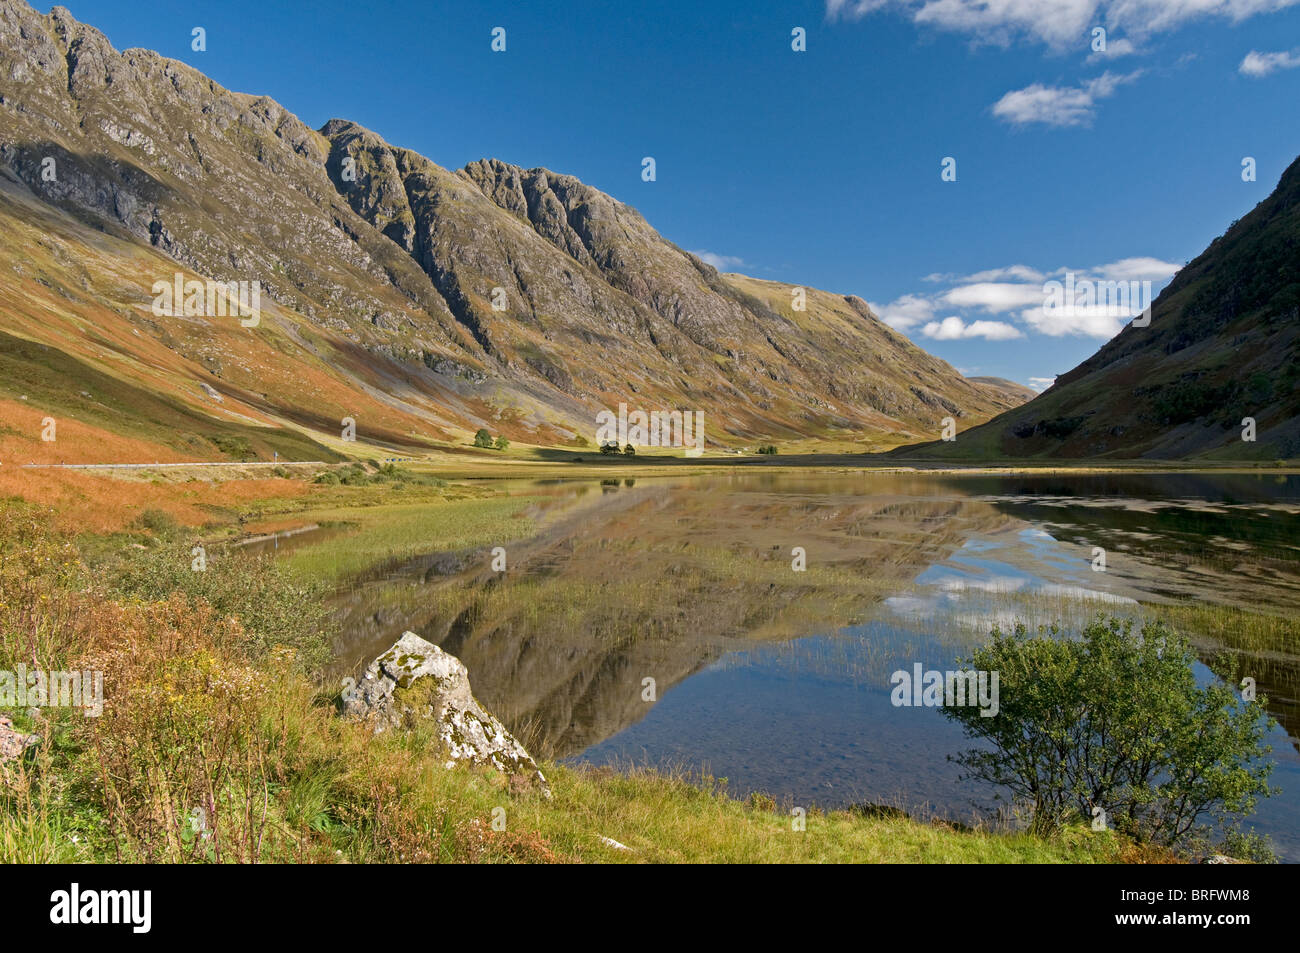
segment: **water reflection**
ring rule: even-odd
[[[479,698],[542,756],[607,761],[632,758],[711,769],[743,787],[830,804],[871,799],[959,814],[984,793],[960,784],[944,756],[962,746],[959,733],[936,712],[891,708],[887,675],[905,661],[944,667],[999,624],[1080,620],[1096,610],[1135,614],[1151,602],[1245,605],[1295,615],[1300,602],[1300,486],[1293,477],[1200,475],[1018,476],[763,473],[686,478],[512,485],[509,491],[536,497],[537,536],[508,547],[508,571],[492,572],[490,551],[431,553],[360,581],[338,597],[345,637],[338,649],[341,668],[356,667],[410,628],[464,660]],[[1295,749],[1300,674],[1299,635],[1288,652],[1245,656],[1283,724],[1276,781],[1300,778]],[[1261,811],[1261,825],[1289,852],[1300,815],[1300,783]],[[1093,571],[1097,546],[1106,550],[1106,572]],[[1207,660],[1226,645],[1197,643]],[[806,553],[806,571],[795,571],[796,546]],[[650,678],[656,701],[645,701]]]

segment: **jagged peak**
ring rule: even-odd
[[[364,134],[368,133],[374,135],[370,130],[351,120],[336,117],[330,119],[317,130],[320,134],[330,138],[337,136],[352,134]]]

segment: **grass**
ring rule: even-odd
[[[312,508],[302,514],[323,526],[344,526],[347,533],[316,544],[306,543],[286,556],[289,567],[305,575],[337,582],[390,562],[434,551],[455,551],[487,545],[496,545],[529,535],[535,524],[524,512],[531,501],[525,498],[488,497],[479,499],[446,499],[408,503],[386,503],[363,507],[346,505],[335,508]]]
[[[207,572],[232,574],[225,581],[158,569],[131,585],[112,582],[121,575],[88,572],[68,539],[51,528],[48,512],[9,503],[0,510],[0,629],[4,658],[47,669],[89,668],[104,671],[107,701],[100,719],[53,707],[36,717],[15,712],[17,725],[41,740],[22,760],[5,765],[0,780],[0,862],[390,862],[717,861],[1074,862],[1170,859],[1136,849],[1111,835],[1072,830],[1054,839],[845,812],[821,813],[810,804],[804,831],[792,830],[790,813],[767,799],[733,800],[720,782],[689,783],[684,777],[544,765],[555,797],[510,791],[501,775],[468,767],[446,768],[437,746],[424,732],[375,734],[336,715],[333,698],[308,675],[301,652],[283,647],[305,633],[323,637],[314,622],[287,617],[266,601],[292,608],[298,595],[270,584],[258,559],[215,561]],[[632,849],[618,850],[601,839],[610,837]]]
[[[724,787],[712,779],[694,780],[646,771],[580,770],[545,765],[555,796],[548,801],[536,796],[507,801],[492,778],[473,772],[466,778],[447,772],[434,792],[439,798],[460,803],[470,818],[467,829],[483,835],[484,860],[511,851],[512,845],[538,838],[560,860],[595,862],[706,863],[1076,863],[1117,861],[1138,852],[1112,836],[1091,837],[1079,829],[1052,841],[1003,832],[961,830],[947,825],[923,823],[904,817],[870,818],[853,811],[808,811],[803,830],[797,830],[791,810],[782,810],[760,796],[743,802],[728,796]],[[497,807],[505,810],[506,831],[493,838],[488,823]],[[606,843],[605,837],[627,847],[627,851]]]
[[[1300,622],[1295,617],[1256,612],[1238,607],[1203,603],[1150,606],[1149,611],[1169,621],[1196,641],[1206,641],[1242,652],[1253,654],[1277,653],[1291,655],[1300,655]]]

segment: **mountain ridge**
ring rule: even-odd
[[[96,305],[129,317],[129,329],[108,344],[78,340],[74,351],[103,364],[115,350],[141,362],[138,335],[168,341],[196,385],[259,396],[252,416],[267,427],[306,426],[325,441],[327,420],[356,415],[357,403],[392,443],[418,446],[489,428],[537,445],[577,442],[600,409],[622,402],[704,410],[711,444],[725,446],[766,439],[888,442],[937,432],[945,415],[976,422],[1014,405],[1016,395],[971,382],[882,323],[860,299],[807,289],[808,312],[793,309],[753,279],[724,275],[659,235],[635,209],[570,176],[484,158],[453,172],[346,119],[332,119],[315,131],[268,96],[231,92],[191,67],[147,50],[116,51],[104,36],[59,6],[43,17],[21,0],[0,0],[0,167],[8,183],[86,226],[66,233],[78,248],[96,245],[96,232],[155,250],[199,277],[257,279],[268,304],[267,325],[250,333],[271,340],[287,366],[251,372],[240,363],[241,340],[213,327],[147,315],[148,288],[171,273],[155,259],[136,259],[140,273],[95,290]],[[66,347],[37,320],[20,321],[12,311],[3,329],[47,346]],[[3,275],[33,267],[29,247],[5,245]],[[72,280],[64,263],[41,259],[39,281],[66,286]],[[302,390],[320,376],[350,391],[321,402]],[[30,310],[35,291],[11,277],[8,296]],[[45,218],[11,191],[6,215]]]

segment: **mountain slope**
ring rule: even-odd
[[[1031,400],[1037,396],[1037,392],[1030,388],[1005,378],[982,376],[967,378],[973,383],[988,388],[992,388],[1004,393],[1009,397],[1020,402]]]
[[[971,430],[960,433],[955,441],[899,448],[894,454],[939,459],[977,459],[1053,457],[1272,459],[1300,457],[1300,161],[1296,160],[1283,174],[1274,192],[1181,270],[1154,301],[1149,327],[1129,326],[1037,398]],[[1243,440],[1246,417],[1255,421],[1255,440]]]
[[[0,330],[93,363],[191,404],[225,428],[232,406],[208,395],[213,390],[263,429],[302,429],[316,444],[333,438],[348,415],[371,440],[406,448],[458,440],[484,425],[517,441],[553,445],[593,433],[596,411],[618,405],[703,410],[709,443],[726,446],[761,438],[919,437],[936,431],[944,415],[978,421],[1016,404],[1016,395],[970,382],[884,326],[860,300],[810,291],[807,312],[792,312],[789,297],[756,295],[753,280],[724,276],[660,237],[635,210],[571,177],[484,159],[453,173],[344,119],[314,131],[270,99],[230,92],[184,64],[141,50],[120,51],[61,7],[42,17],[20,0],[0,0],[0,228],[0,291],[17,306],[0,314]],[[265,315],[256,329],[212,319],[151,314],[152,286],[179,271],[187,278],[260,282]],[[44,288],[79,286],[88,294],[57,297],[74,331],[40,320]],[[59,234],[48,255],[18,235]],[[132,427],[129,402],[106,421]],[[201,456],[211,448],[172,443],[176,450]],[[174,366],[163,379],[157,371],[160,359]]]

